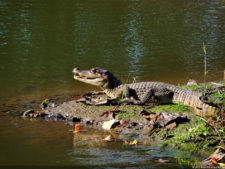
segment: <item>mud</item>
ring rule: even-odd
[[[82,125],[86,127],[91,127],[96,128],[102,130],[103,123],[115,119],[119,122],[111,128],[113,132],[119,134],[123,137],[125,136],[131,136],[130,138],[134,137],[139,139],[142,143],[147,144],[152,144],[156,143],[158,144],[161,139],[162,142],[163,138],[161,137],[155,137],[155,134],[163,129],[166,130],[171,130],[179,125],[179,123],[184,123],[190,121],[187,115],[180,114],[174,115],[172,119],[171,116],[172,114],[168,113],[162,118],[168,118],[166,124],[163,124],[166,119],[161,119],[161,112],[157,113],[152,112],[148,109],[142,106],[132,105],[124,105],[126,104],[118,105],[104,105],[98,106],[86,105],[82,103],[77,103],[76,100],[65,102],[55,107],[50,106],[46,109],[44,113],[49,115],[47,117],[56,117],[60,115],[64,116],[64,120],[69,120],[74,122],[78,122]],[[184,116],[185,121],[182,121],[180,118]],[[174,116],[178,116],[177,120]],[[129,139],[128,137],[125,139]]]

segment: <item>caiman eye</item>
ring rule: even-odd
[[[103,75],[106,79],[109,75],[109,73],[108,72],[104,72],[103,74],[102,72],[102,77]]]
[[[101,69],[97,68],[95,68],[95,73],[98,74],[102,74],[103,73]]]

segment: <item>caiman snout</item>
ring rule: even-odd
[[[97,68],[93,68],[90,70],[81,70],[78,68],[74,68],[72,72],[74,75],[75,76],[82,78],[103,78],[104,74],[104,73],[101,72],[101,69]]]
[[[78,68],[74,68],[72,71],[73,74],[79,74],[80,69]]]
[[[81,70],[78,68],[74,68],[72,71],[74,79],[77,80],[87,83],[98,86],[100,86],[104,85],[105,81],[104,75],[97,69],[99,68],[93,68],[90,70]]]

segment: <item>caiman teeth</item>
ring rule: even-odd
[[[85,79],[96,79],[93,77],[88,77],[81,75],[77,73],[75,73],[74,76],[78,77],[76,78]]]

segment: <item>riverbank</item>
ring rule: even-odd
[[[136,140],[136,144],[161,146],[163,148],[167,147],[195,153],[204,154],[205,157],[215,151],[215,149],[224,147],[225,134],[224,131],[224,117],[219,115],[214,119],[207,119],[203,117],[196,116],[192,108],[178,104],[176,105],[161,105],[153,104],[142,106],[121,104],[97,106],[89,105],[82,103],[77,103],[78,97],[74,97],[69,102],[69,99],[61,104],[59,99],[53,98],[45,101],[41,103],[43,110],[29,110],[21,113],[23,117],[38,118],[42,118],[54,121],[71,121],[76,124],[79,123],[82,127],[89,128],[89,127],[107,131],[109,132],[110,139],[106,141],[118,139],[123,141],[129,144]],[[211,83],[206,85],[198,85],[180,86],[188,89],[200,91],[204,89],[208,90],[206,95],[208,99],[213,99],[216,95],[219,92],[224,95],[224,87],[216,83]],[[209,100],[213,103],[216,99],[218,106],[222,105],[216,97],[215,100]],[[224,98],[219,98],[223,101]],[[219,112],[223,114],[225,112]]]

